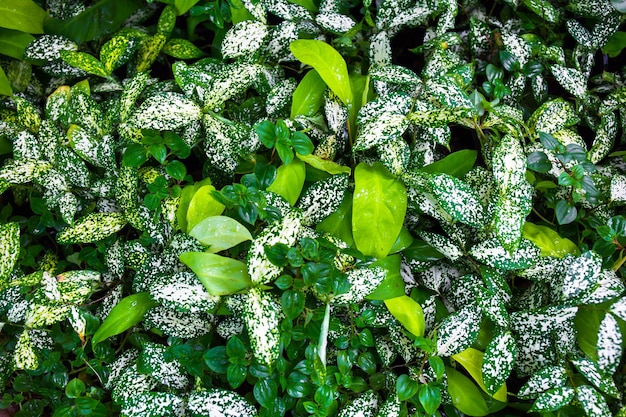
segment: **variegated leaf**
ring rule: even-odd
[[[480,200],[474,190],[464,182],[450,175],[441,173],[442,174],[430,174],[427,178],[433,194],[441,207],[455,220],[473,227],[478,228],[482,227],[484,223],[484,208]]]
[[[510,332],[506,331],[498,334],[490,341],[485,351],[482,368],[483,381],[488,392],[492,395],[499,390],[511,373],[517,354],[517,345],[515,340]]]
[[[144,322],[147,327],[158,329],[169,336],[187,339],[199,337],[206,335],[211,331],[213,321],[212,316],[202,313],[181,312],[162,306],[158,306],[149,310],[144,317]]]
[[[173,416],[183,416],[185,407],[183,399],[174,393],[162,392],[144,392],[139,394],[131,395],[122,402],[121,412],[124,417],[150,417]]]
[[[37,160],[26,159],[24,160],[16,160],[5,163],[3,167],[0,170],[0,179],[4,180],[11,184],[23,184],[35,181],[39,179],[52,169],[52,165],[48,162]]]
[[[156,59],[167,41],[167,36],[160,33],[158,33],[153,36],[146,37],[141,40],[136,53],[136,66],[137,72],[143,72],[148,70]]]
[[[322,11],[315,16],[315,20],[317,24],[321,26],[323,29],[336,34],[344,34],[350,31],[356,24],[354,20],[349,16],[334,12],[330,11]]]
[[[117,35],[113,37],[102,46],[100,50],[100,61],[104,69],[105,73],[110,75],[113,71],[128,62],[132,56],[139,44],[138,39],[125,35]]]
[[[610,312],[617,317],[624,321],[626,321],[626,297],[624,297],[613,303],[610,309]]]
[[[405,115],[411,110],[412,104],[412,100],[410,96],[402,93],[393,92],[386,95],[378,97],[364,105],[359,111],[356,121],[359,126],[363,126],[373,122],[383,114],[394,114]]]
[[[318,224],[326,217],[335,211],[339,206],[343,200],[346,191],[348,187],[349,179],[347,174],[338,174],[332,176],[325,180],[319,181],[314,184],[306,190],[297,203],[296,208],[302,209],[302,223],[309,226]]]
[[[594,252],[589,251],[584,253],[579,257],[575,258],[569,265],[566,272],[563,284],[563,300],[573,299],[582,295],[593,289],[597,284],[602,268],[602,258]]]
[[[162,279],[148,288],[152,299],[171,309],[182,312],[187,312],[196,313],[210,311],[216,307],[220,300],[219,296],[212,296],[193,273],[186,272],[182,272]]]
[[[119,375],[115,379],[112,385],[112,390],[111,394],[112,398],[115,402],[120,403],[134,396],[148,392],[157,386],[158,382],[148,374],[139,373],[137,369],[137,364],[131,362],[130,366],[124,368]]]
[[[373,390],[369,390],[363,393],[362,393],[343,409],[339,411],[338,417],[352,417],[357,415],[364,417],[374,417],[378,407],[379,397]]]
[[[573,95],[578,98],[583,98],[587,93],[587,82],[584,76],[581,72],[574,68],[565,67],[554,63],[550,68],[555,78],[563,88]]]
[[[417,234],[421,238],[432,247],[452,261],[456,261],[464,255],[463,249],[461,248],[454,242],[448,238],[442,235],[431,232],[426,231],[422,231]]]
[[[617,369],[620,363],[622,356],[622,348],[623,336],[617,320],[610,314],[606,314],[600,325],[598,332],[597,345],[597,354],[598,356],[597,363],[600,369],[607,374],[613,374]]]
[[[30,336],[31,330],[25,329],[20,335],[14,348],[13,358],[17,369],[36,370],[39,366],[39,360],[36,349]]]
[[[410,122],[404,115],[395,113],[381,113],[380,115],[361,127],[358,134],[353,147],[353,151],[363,151],[375,146],[384,145],[388,142],[393,141],[401,136],[408,127]]]
[[[144,129],[169,130],[174,130],[187,125],[196,120],[200,120],[202,113],[201,109],[196,103],[180,94],[169,92],[163,92],[150,97],[144,101],[131,117],[129,123],[134,126]]]
[[[430,78],[425,82],[424,89],[428,94],[432,96],[441,104],[446,108],[453,109],[467,109],[470,111],[474,109],[474,106],[466,93],[454,82],[452,78],[446,77]]]
[[[523,0],[523,3],[531,10],[543,19],[548,22],[553,23],[558,23],[561,15],[560,10],[547,0]]]
[[[146,86],[150,78],[148,73],[138,73],[138,74],[124,82],[124,87],[120,98],[119,117],[121,121],[126,121],[134,106],[137,99]]]
[[[45,118],[51,120],[60,122],[64,125],[68,125],[68,109],[70,97],[70,87],[65,85],[59,87],[51,94],[47,97],[45,108]]]
[[[496,325],[503,328],[508,328],[509,320],[509,316],[504,303],[500,296],[492,291],[487,289],[482,286],[478,286],[475,296],[479,306],[484,314]]]
[[[560,98],[543,103],[543,104],[532,114],[527,123],[530,128],[537,134],[543,132],[552,134],[570,126],[577,124],[580,120],[572,105],[568,102]]]
[[[279,325],[281,320],[282,312],[280,304],[274,300],[270,294],[258,288],[251,288],[247,295],[243,311],[243,316],[248,332],[251,347],[256,360],[260,363],[269,367],[273,366],[280,353],[280,332]]]
[[[242,93],[256,81],[261,71],[261,65],[240,63],[240,64],[224,65],[220,70],[216,71],[213,78],[209,80],[206,91],[203,97],[203,110],[210,110],[220,107],[224,102],[237,95]]]
[[[379,81],[391,84],[398,84],[413,88],[417,88],[422,82],[419,76],[409,69],[398,65],[385,65],[381,66],[375,67],[370,70],[369,74],[372,80]]]
[[[365,297],[374,291],[385,278],[386,275],[385,270],[379,267],[373,267],[371,268],[362,268],[350,270],[347,274],[347,278],[350,283],[350,287],[348,292],[335,296],[331,302],[338,305],[356,303],[362,302]]]
[[[614,382],[611,375],[603,372],[596,363],[586,358],[580,358],[572,361],[572,363],[578,370],[592,385],[610,396],[617,397],[619,396],[619,391]]]
[[[390,65],[392,62],[392,57],[391,44],[389,35],[386,31],[382,30],[372,36],[370,40],[369,55],[371,65],[375,68]]]
[[[196,391],[190,394],[187,400],[186,413],[191,417],[219,416],[226,417],[256,417],[258,414],[254,406],[250,404],[241,396],[234,391],[216,388],[210,388],[212,389]]]
[[[268,34],[268,26],[264,23],[253,20],[245,20],[233,26],[226,34],[222,42],[221,51],[224,58],[237,58],[253,56],[262,46]]]
[[[18,259],[20,251],[20,231],[19,224],[14,222],[3,224],[0,225],[0,289],[9,282],[9,278],[14,266]]]
[[[574,397],[575,393],[574,387],[566,386],[561,386],[563,387],[552,388],[541,394],[533,404],[530,411],[545,412],[555,411],[568,404],[569,404]]]
[[[493,238],[482,242],[476,245],[470,249],[470,254],[478,260],[492,267],[507,271],[512,270],[525,269],[533,265],[541,252],[536,246],[526,239],[522,239],[517,249],[511,253],[503,247],[497,238]]]
[[[228,173],[234,173],[239,161],[239,157],[242,156],[245,150],[250,151],[254,146],[254,140],[258,141],[258,138],[246,124],[232,122],[228,123],[221,118],[214,117],[208,114],[203,116],[203,126],[206,133],[206,137],[204,141],[204,149],[205,155],[210,163],[221,170]]]
[[[38,132],[41,121],[41,116],[35,106],[30,103],[25,99],[17,96],[13,98],[13,99],[17,105],[17,115],[19,123],[31,132],[36,133]]]
[[[204,56],[204,52],[188,40],[179,38],[172,38],[164,45],[162,51],[163,53],[178,59],[189,59],[200,58]]]
[[[617,174],[613,174],[611,178],[610,189],[610,198],[612,202],[617,203],[621,205],[626,204],[626,176]]]
[[[87,243],[98,241],[103,239],[108,236],[121,230],[127,223],[123,214],[115,212],[110,212],[106,213],[91,213],[77,220],[73,226],[63,229],[57,236],[57,241],[62,244]]]
[[[474,306],[466,306],[445,318],[442,322],[438,330],[437,337],[437,356],[450,356],[460,352],[471,346],[477,338],[480,327],[482,316],[479,309]]]
[[[583,385],[576,388],[576,396],[582,407],[588,417],[611,417],[612,414],[602,394],[592,387],[588,385]]]
[[[45,62],[49,62],[61,59],[61,51],[78,51],[78,45],[71,40],[59,35],[44,34],[38,37],[28,45],[24,52],[24,57],[34,61]]]
[[[599,124],[596,130],[596,136],[589,152],[588,158],[592,163],[596,164],[606,157],[613,147],[618,133],[618,124],[615,112],[610,112],[603,115]]]
[[[567,372],[565,368],[561,366],[548,366],[533,374],[520,390],[517,395],[520,399],[528,399],[537,398],[542,393],[548,390],[564,386],[567,380]]]
[[[67,63],[72,66],[82,70],[88,73],[103,77],[107,77],[109,75],[103,64],[95,57],[85,52],[62,50],[60,53],[62,59]]]
[[[154,378],[161,384],[171,389],[182,390],[188,387],[189,383],[189,375],[183,369],[181,363],[177,360],[167,360],[165,355],[167,350],[166,346],[146,341],[143,345],[143,350],[139,356],[138,363],[141,368],[150,370],[150,375]]]
[[[397,139],[382,145],[377,146],[376,150],[380,160],[392,175],[400,176],[407,171],[411,162],[411,150],[409,144],[401,137],[397,138]]]

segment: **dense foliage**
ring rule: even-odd
[[[440,0],[99,0],[3,0],[0,4],[0,274],[0,415],[105,416],[384,416],[465,415],[626,416],[626,215],[626,70],[618,65],[626,40],[624,2],[617,0],[495,0],[491,2]]]

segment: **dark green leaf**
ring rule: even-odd
[[[311,382],[308,376],[302,373],[297,371],[292,371],[289,375],[287,379],[287,393],[291,396],[295,398],[302,398],[310,396],[313,392],[314,386]]]
[[[298,154],[303,155],[308,155],[312,153],[314,149],[314,146],[311,140],[308,136],[301,132],[296,131],[292,133],[291,138],[291,142],[294,149]]]
[[[302,314],[306,299],[305,294],[299,291],[291,290],[287,290],[282,293],[281,299],[281,304],[286,317],[290,320],[292,320]]]
[[[559,200],[556,205],[555,209],[555,213],[557,218],[558,223],[562,225],[572,223],[577,217],[578,213],[576,207],[572,205],[566,200]]]
[[[560,142],[556,139],[551,134],[543,132],[539,132],[538,134],[541,142],[545,148],[549,150],[553,150],[558,146],[560,145]]]
[[[80,396],[85,392],[86,388],[85,383],[81,380],[77,378],[73,378],[65,387],[65,393],[68,398],[76,398]]]
[[[144,146],[140,144],[130,144],[126,149],[123,155],[122,162],[125,166],[134,167],[139,167],[147,161],[147,152]]]
[[[167,149],[164,144],[154,144],[149,146],[148,151],[160,164],[164,164],[165,160],[167,157]]]
[[[262,407],[270,408],[276,399],[278,392],[278,387],[274,379],[266,378],[258,381],[254,386],[253,391],[254,397]]]
[[[176,180],[181,181],[184,179],[187,173],[187,169],[185,165],[181,162],[177,160],[173,160],[167,164],[166,169],[166,173]]]
[[[527,161],[528,167],[534,171],[542,173],[546,173],[552,168],[552,164],[545,153],[540,151],[536,151],[527,156]]]
[[[406,374],[402,374],[396,381],[396,392],[400,401],[405,401],[413,397],[418,392],[419,388],[419,383],[411,378]]]
[[[428,384],[424,384],[420,386],[418,397],[427,415],[431,415],[438,409],[440,405],[442,400],[441,391],[439,387]]]
[[[273,148],[276,141],[275,126],[270,120],[265,120],[255,125],[254,129],[258,136],[262,144],[268,148]]]
[[[234,389],[238,388],[246,379],[247,375],[247,367],[242,365],[232,363],[228,365],[226,374],[227,380],[230,386]]]
[[[421,171],[429,173],[444,173],[459,178],[463,178],[473,167],[476,161],[477,155],[477,151],[468,149],[464,149],[453,153],[438,161],[420,168]]]
[[[222,374],[226,373],[230,363],[224,346],[217,346],[210,349],[203,354],[203,358],[207,366],[213,371]]]
[[[510,72],[515,72],[520,70],[520,63],[518,59],[515,55],[510,52],[506,50],[501,50],[499,53],[501,62],[506,70]]]

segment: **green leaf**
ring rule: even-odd
[[[158,304],[150,298],[148,293],[144,292],[130,295],[121,299],[113,308],[109,313],[106,318],[95,333],[92,339],[92,346],[94,346],[110,337],[117,335],[129,329],[141,321],[148,310]]]
[[[555,411],[570,403],[570,401],[574,398],[575,392],[574,388],[567,386],[561,386],[563,387],[552,388],[541,394],[533,404],[530,411],[546,412]]]
[[[62,230],[57,236],[57,241],[62,244],[90,243],[101,240],[123,229],[126,225],[127,221],[123,214],[118,212],[102,212],[100,213],[91,213],[77,220],[73,225]]]
[[[373,292],[366,296],[366,299],[371,300],[384,300],[399,297],[406,294],[404,292],[405,284],[400,272],[402,258],[400,254],[396,254],[376,261],[369,266],[372,267],[381,267],[385,272],[385,278],[376,288]]]
[[[468,305],[453,313],[444,319],[439,326],[437,334],[437,356],[451,356],[467,349],[474,343],[478,336],[482,317],[480,310],[474,306]]]
[[[476,161],[478,153],[476,150],[464,149],[453,153],[440,160],[420,168],[420,171],[433,174],[438,173],[444,173],[460,179],[464,177],[473,167]]]
[[[254,20],[246,20],[236,24],[227,31],[222,42],[221,51],[224,58],[236,58],[253,56],[263,45],[266,37],[269,35],[268,27],[265,23]]]
[[[64,20],[53,18],[46,19],[44,23],[44,28],[47,34],[55,34],[64,36],[74,41],[79,44],[96,39],[103,35],[112,33],[118,29],[130,15],[143,5],[143,2],[139,0],[101,0],[96,3],[79,14],[68,19]]]
[[[247,271],[247,265],[240,261],[210,253],[198,252],[184,252],[179,257],[180,261],[187,265],[197,276],[211,295],[227,295],[235,293],[251,286],[251,281]]]
[[[396,381],[396,393],[400,401],[405,401],[411,398],[418,393],[420,386],[419,382],[410,378],[407,374],[401,374]]]
[[[191,42],[185,39],[174,38],[167,41],[167,43],[163,47],[161,52],[168,55],[178,59],[194,59],[203,57],[205,55],[203,51],[196,46]]]
[[[311,117],[317,114],[323,102],[325,92],[327,87],[325,82],[315,70],[311,69],[302,79],[292,96],[291,110],[290,117],[293,118],[296,116],[301,115]]]
[[[229,217],[216,215],[218,216],[210,216],[204,219],[191,228],[189,235],[195,238],[203,244],[209,246],[208,252],[212,253],[216,253],[233,247],[242,242],[253,239],[248,229],[235,220]]]
[[[353,100],[350,81],[345,60],[333,47],[323,41],[300,39],[290,43],[290,49],[294,56],[303,63],[314,68],[328,86],[341,100],[346,106],[351,107]]]
[[[182,182],[187,174],[187,169],[184,163],[177,160],[173,160],[167,164],[166,169],[166,173],[176,180]]]
[[[124,152],[122,159],[122,163],[126,166],[131,167],[139,167],[145,163],[148,159],[146,148],[141,144],[134,143],[128,146]]]
[[[421,384],[420,387],[418,397],[421,404],[424,409],[428,415],[433,415],[440,405],[442,400],[441,389],[440,387],[427,384]]]
[[[548,390],[564,386],[567,380],[567,373],[565,368],[561,366],[547,366],[531,376],[518,392],[518,397],[522,399],[528,399],[535,398],[540,394]]]
[[[36,39],[32,35],[16,30],[0,28],[0,54],[5,55],[21,61],[24,57],[24,51],[29,44]]]
[[[314,149],[314,146],[310,138],[305,134],[301,132],[297,131],[291,134],[291,143],[294,149],[298,154],[303,155],[308,155],[312,153]]]
[[[423,336],[425,328],[425,322],[424,313],[421,306],[415,300],[405,295],[403,295],[398,297],[384,300],[385,305],[391,314],[413,335],[419,337]]]
[[[381,259],[388,255],[399,234],[403,224],[407,206],[406,190],[402,182],[390,174],[382,164],[378,162],[372,166],[362,163],[355,168],[355,187],[353,199],[352,222],[353,237],[357,247],[365,256],[372,256]]]
[[[341,165],[333,161],[326,160],[319,157],[313,154],[307,155],[296,154],[296,157],[312,167],[333,175],[344,173],[350,174],[351,172],[350,167]]]
[[[388,112],[381,114],[369,121],[365,125],[361,126],[353,147],[353,151],[363,151],[375,146],[383,146],[391,142],[400,137],[408,127],[410,123],[405,115]]]
[[[316,230],[326,232],[340,239],[349,246],[353,246],[354,242],[352,231],[352,194],[346,191],[346,195],[340,205],[333,213],[322,220],[321,222],[316,225]]]
[[[563,199],[558,201],[555,208],[555,212],[557,219],[558,223],[561,225],[569,224],[576,220],[578,213],[577,208],[570,203],[566,200]]]
[[[4,95],[7,96],[12,96],[13,94],[12,88],[10,82],[5,73],[3,69],[0,66],[0,96]]]
[[[254,130],[257,134],[261,143],[266,147],[270,149],[274,147],[276,142],[276,127],[274,123],[270,120],[265,120],[261,122],[254,125]]]
[[[278,167],[274,181],[267,187],[267,191],[275,192],[287,200],[292,206],[296,203],[304,185],[306,174],[305,164],[299,159],[294,159],[291,163],[282,165]]]
[[[196,189],[190,200],[186,213],[187,232],[192,229],[203,220],[209,217],[221,215],[225,209],[225,206],[218,201],[213,195],[215,189],[214,185],[203,185]]]
[[[157,32],[162,35],[169,36],[172,32],[176,24],[177,12],[176,8],[169,3],[162,11],[159,17],[157,25]]]
[[[580,255],[580,251],[576,245],[570,240],[566,238],[562,238],[555,230],[547,226],[537,225],[528,221],[524,223],[523,232],[523,237],[527,239],[537,246],[541,251],[541,256],[547,256],[559,258],[562,258],[568,255]]]
[[[613,415],[610,410],[606,401],[602,394],[589,385],[584,385],[576,387],[576,396],[587,416],[602,417],[610,417]]]
[[[429,174],[427,178],[432,190],[433,195],[444,210],[455,220],[473,227],[479,228],[483,225],[484,219],[484,208],[477,194],[470,186],[458,179],[447,174]]]
[[[176,8],[177,12],[179,16],[184,14],[185,13],[192,7],[197,3],[200,1],[198,0],[174,0],[174,4]]]
[[[448,384],[447,388],[452,400],[452,404],[460,411],[470,416],[480,417],[489,414],[489,409],[478,388],[465,376],[461,373],[451,368],[446,367],[447,382]]]
[[[84,382],[77,378],[73,378],[65,387],[65,395],[69,398],[77,398],[82,395],[86,391],[86,387]]]
[[[14,222],[13,222],[0,225],[0,291],[7,283],[8,285],[10,275],[19,257],[20,251],[20,231],[19,224]]]
[[[31,0],[3,0],[0,4],[0,27],[17,30],[23,32],[34,34],[40,34],[44,33],[43,23],[48,14],[37,4]]]
[[[620,31],[616,31],[609,39],[606,45],[602,46],[602,52],[612,58],[618,57],[626,46],[626,32]],[[623,4],[624,10],[622,13],[626,13],[626,2],[619,0],[615,0],[617,3],[618,1]]]
[[[607,394],[616,398],[619,396],[619,391],[611,375],[603,372],[596,363],[586,358],[580,358],[572,361],[572,363],[585,378],[595,387]]]
[[[544,173],[548,172],[552,168],[552,164],[545,153],[540,151],[535,151],[528,155],[527,160],[528,169],[529,168],[536,172]]]

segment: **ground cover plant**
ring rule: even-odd
[[[626,416],[626,287],[626,84],[622,57],[626,3],[600,0],[549,1],[277,0],[57,1],[3,0],[0,11],[0,416],[369,416]]]

